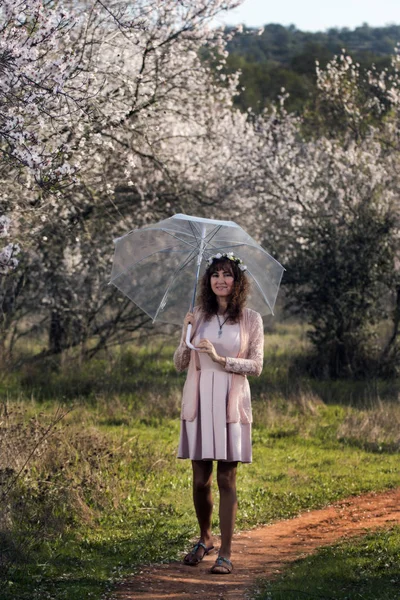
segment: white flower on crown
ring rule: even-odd
[[[217,260],[222,258],[226,258],[236,263],[240,269],[241,270],[243,271],[247,270],[247,266],[243,264],[243,261],[238,257],[233,254],[233,252],[230,252],[226,253],[218,253],[215,255],[209,257],[206,262],[208,266],[211,266],[214,260]]]

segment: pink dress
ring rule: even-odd
[[[251,434],[251,423],[226,423],[227,401],[233,374],[228,372],[220,365],[212,361],[206,353],[198,353],[201,369],[200,378],[200,399],[197,417],[192,421],[182,420],[178,454],[178,458],[189,458],[193,460],[212,460],[252,462]],[[222,328],[222,336],[218,337],[219,328],[216,315],[208,322],[202,322],[193,341],[194,346],[203,338],[210,340],[220,356],[236,357],[240,349],[240,325],[225,323]]]

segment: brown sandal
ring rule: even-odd
[[[207,555],[214,549],[214,546],[207,548],[203,542],[199,541],[194,545],[192,549],[184,558],[183,563],[190,566],[195,566],[199,564],[203,559]],[[204,552],[201,556],[197,555],[198,548],[203,548]]]
[[[231,561],[229,559],[219,556],[216,560],[212,568],[210,569],[210,573],[215,574],[220,574],[222,575],[231,573],[233,569],[233,565]]]

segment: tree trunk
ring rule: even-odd
[[[393,328],[392,333],[381,355],[380,361],[382,367],[388,359],[390,352],[396,341],[399,332],[400,322],[400,286],[398,286],[396,290],[396,304],[393,313]]]
[[[66,331],[65,329],[65,325],[61,316],[58,312],[54,311],[51,314],[51,318],[49,332],[49,347],[50,353],[55,354],[61,353],[64,348],[65,335]]]

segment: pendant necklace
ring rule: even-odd
[[[217,318],[219,327],[218,336],[219,339],[222,335],[222,328],[223,326],[229,318],[229,316],[225,318],[225,319],[221,324],[218,313],[216,313]]]

